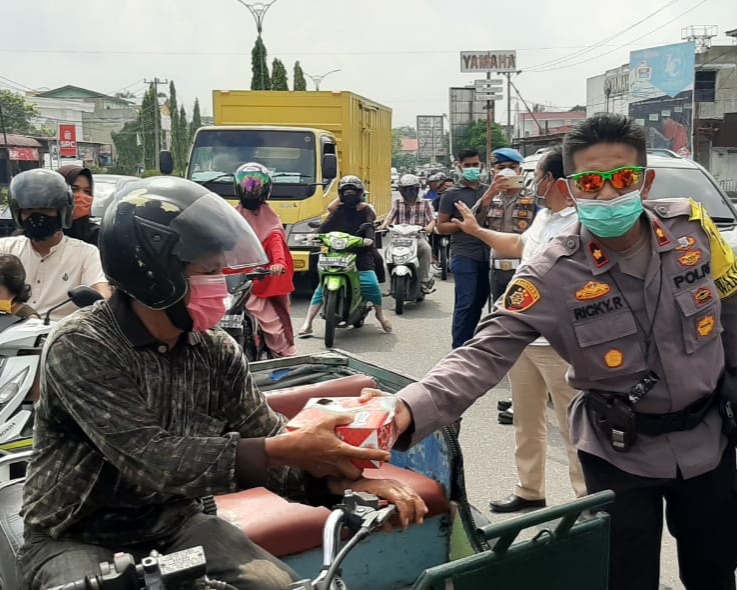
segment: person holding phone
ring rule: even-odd
[[[520,152],[511,148],[500,148],[492,152],[491,162],[494,170],[494,180],[478,205],[478,216],[484,220],[484,227],[499,232],[522,234],[530,227],[535,216],[536,210],[534,197],[526,195],[523,190],[523,179],[521,175],[521,163],[524,158]],[[502,296],[520,264],[520,259],[504,257],[492,249],[490,261],[490,289],[493,301]]]

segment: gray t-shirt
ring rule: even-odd
[[[442,196],[439,207],[438,213],[448,215],[452,218],[463,218],[455,206],[456,202],[461,201],[471,209],[488,189],[488,185],[480,184],[476,189],[466,186],[458,185],[446,191]],[[464,256],[479,261],[489,261],[490,249],[484,242],[463,232],[459,231],[451,235],[451,251],[452,255]]]

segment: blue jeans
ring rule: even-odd
[[[374,271],[358,271],[362,295],[364,298],[375,306],[382,306],[382,295],[377,276]],[[322,305],[323,301],[323,292],[322,283],[320,283],[314,293],[311,302],[312,307]]]
[[[464,345],[473,335],[481,317],[483,309],[489,296],[489,282],[488,278],[489,266],[488,261],[477,261],[464,256],[453,255],[451,259],[451,271],[454,275],[455,287],[455,302],[452,327],[452,347],[457,348]]]

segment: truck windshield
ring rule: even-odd
[[[232,174],[239,165],[248,162],[258,162],[270,170],[273,180],[272,199],[304,199],[314,194],[316,152],[314,134],[309,132],[269,130],[242,130],[224,129],[220,130],[205,130],[198,133],[194,144],[189,171],[189,178],[194,181],[208,184],[209,189],[227,198],[233,197]]]

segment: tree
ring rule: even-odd
[[[299,61],[296,61],[294,66],[293,83],[293,91],[306,91],[307,89],[306,80],[301,66]]]
[[[34,127],[32,123],[32,119],[38,112],[34,105],[28,103],[22,96],[3,89],[0,93],[0,107],[2,108],[5,125],[5,133],[27,134],[34,131]]]
[[[463,130],[453,138],[454,146],[454,154],[458,154],[462,149],[471,148],[478,150],[481,157],[482,161],[486,161],[487,157],[486,153],[487,141],[487,125],[486,121],[477,121]],[[500,124],[494,123],[492,131],[492,149],[496,149],[502,147],[507,147],[509,143]]]
[[[184,174],[190,147],[191,139],[191,135],[189,126],[187,122],[187,114],[184,106],[182,105],[178,116],[179,134],[179,152],[177,155],[177,160],[179,163],[179,171]]]
[[[288,84],[287,71],[281,59],[275,58],[272,65],[272,72],[271,89],[275,91],[288,91],[289,89]]]
[[[156,168],[156,153],[162,148],[161,115],[159,101],[159,97],[155,85],[151,84],[144,97],[139,115],[141,140],[143,152],[143,161],[145,170],[152,170]],[[156,133],[157,125],[159,130],[159,141],[158,146],[156,140]]]
[[[267,61],[267,51],[260,35],[257,38],[252,51],[252,73],[251,90],[271,90],[271,81]]]
[[[127,122],[119,132],[113,132],[112,137],[116,152],[116,161],[110,172],[114,174],[133,175],[138,174],[140,166],[142,162],[142,146],[139,142],[139,134],[141,129],[140,116],[138,121]]]
[[[402,151],[402,140],[406,138],[410,138],[410,130],[414,133],[414,129],[410,127],[400,127],[392,130],[392,166],[402,173],[414,172],[417,166],[417,160],[416,153]]]
[[[192,137],[194,138],[195,133],[202,125],[199,101],[197,97],[194,104],[192,120],[190,124],[190,142]]]
[[[180,142],[179,109],[177,101],[176,89],[174,81],[170,81],[170,90],[168,104],[171,122],[171,144],[170,148],[174,162],[174,168],[181,170],[180,161],[178,160],[178,156],[181,152]]]

